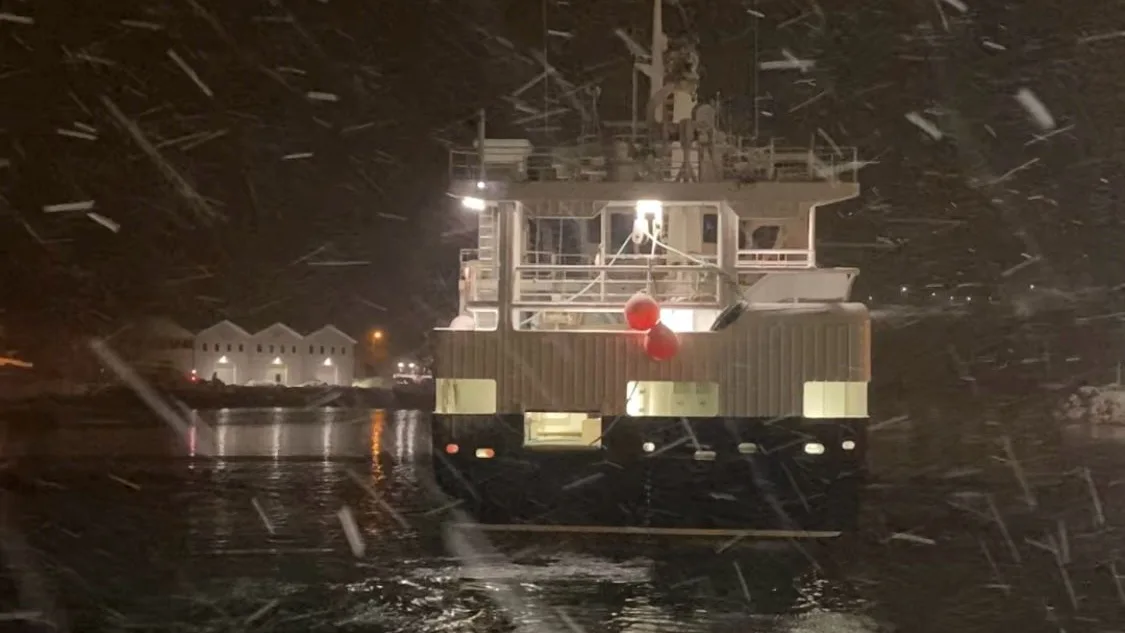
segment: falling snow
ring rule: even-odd
[[[357,334],[386,323],[396,354],[425,354],[424,332],[456,310],[458,249],[476,247],[474,219],[447,200],[447,145],[471,146],[479,107],[506,138],[607,138],[630,130],[630,78],[653,59],[645,25],[613,3],[467,3],[264,3],[248,15],[236,3],[184,0],[108,12],[15,1],[0,16],[0,236],[7,259],[0,275],[0,332],[33,330],[42,356],[66,354],[68,371],[86,356],[148,412],[126,422],[111,415],[57,431],[81,414],[60,405],[32,416],[51,450],[97,451],[104,459],[40,464],[20,452],[46,449],[5,428],[0,549],[13,592],[0,620],[58,630],[305,630],[542,631],[754,629],[778,619],[794,630],[1118,630],[1125,587],[1114,535],[1122,522],[1123,328],[1120,199],[1120,59],[1125,49],[1124,15],[1117,5],[1047,2],[1014,5],[950,0],[858,10],[822,2],[666,2],[668,32],[696,30],[713,61],[704,61],[706,90],[724,98],[717,119],[772,150],[814,146],[801,163],[825,181],[858,173],[861,199],[818,209],[818,261],[823,266],[857,267],[853,293],[872,310],[871,470],[861,534],[840,548],[788,543],[804,572],[772,579],[772,553],[754,554],[744,533],[682,551],[666,543],[597,545],[552,534],[531,545],[479,530],[460,503],[431,498],[416,464],[393,453],[409,443],[406,416],[378,425],[340,389],[316,394],[303,410],[193,411],[127,361],[111,335],[123,324],[158,313],[194,320],[332,321]],[[594,494],[609,478],[599,470],[558,483],[560,495]],[[147,460],[135,460],[112,442],[143,425]],[[707,437],[676,421],[674,444],[703,451]],[[245,463],[225,456],[240,441],[275,447]],[[49,345],[71,331],[93,338],[90,349]],[[17,367],[0,346],[2,369]]]

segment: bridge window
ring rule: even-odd
[[[587,219],[586,228],[586,237],[587,241],[596,244],[601,242],[601,229],[603,218],[602,214],[596,217]]]
[[[712,213],[705,213],[702,217],[702,242],[705,244],[717,244],[718,240],[718,214]]]
[[[781,231],[780,227],[776,225],[764,225],[756,228],[751,234],[752,246],[751,248],[757,250],[765,250],[777,248]]]
[[[634,214],[617,213],[610,213],[610,243],[604,246],[611,252],[615,252],[620,248],[622,243],[629,239],[632,233],[635,216]]]

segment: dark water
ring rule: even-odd
[[[1114,485],[1115,464],[1125,463],[1125,449],[1114,437],[1079,438],[1097,449],[1045,460],[1024,453],[1030,483],[1045,510],[1026,511],[1022,489],[1009,467],[985,458],[981,467],[914,480],[908,469],[882,480],[869,495],[862,534],[829,544],[737,543],[473,534],[475,564],[466,565],[464,548],[451,549],[443,531],[451,515],[428,489],[428,432],[425,416],[416,412],[268,409],[207,412],[187,439],[155,424],[128,425],[108,420],[38,431],[7,429],[0,438],[4,456],[4,611],[42,612],[60,631],[510,631],[513,621],[535,625],[527,630],[564,632],[749,631],[839,632],[984,630],[1086,630],[1106,630],[1122,621],[1111,576],[1102,568],[1122,539],[1092,522],[1085,487],[1060,474],[1068,459],[1093,462],[1110,525],[1120,516],[1121,489]],[[1066,519],[1075,554],[1064,568],[1078,597],[1073,603],[1055,563],[1026,542],[1058,516]],[[972,514],[950,507],[949,498],[980,505],[983,493],[992,494],[1008,533]],[[879,446],[885,463],[899,466],[912,459],[911,442],[889,433]],[[337,513],[346,506],[354,515],[366,550],[355,555]],[[213,445],[213,457],[199,454]]]

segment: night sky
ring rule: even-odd
[[[471,143],[474,111],[486,107],[496,136],[526,136],[504,96],[540,72],[539,51],[573,83],[601,82],[603,117],[626,120],[630,56],[612,29],[646,29],[636,39],[647,43],[648,0],[548,0],[545,22],[540,0],[325,0],[109,2],[88,0],[0,3],[0,307],[7,323],[96,333],[141,315],[166,314],[193,328],[227,317],[252,329],[280,320],[306,330],[330,321],[353,333],[384,326],[402,350],[418,343],[425,330],[454,316],[457,249],[472,246],[469,220],[446,196],[446,142]],[[796,145],[823,138],[862,150],[864,197],[822,214],[822,240],[871,246],[822,249],[823,261],[862,267],[860,294],[903,283],[992,280],[1030,256],[1043,259],[1004,279],[1073,288],[1122,284],[1119,192],[1125,180],[1116,152],[1121,144],[1125,7],[1096,3],[850,2],[685,0],[665,11],[670,36],[690,26],[699,35],[704,65],[703,97],[719,93],[749,120],[754,92],[754,33],[757,22],[759,61],[784,59],[785,52],[817,63],[811,71],[759,71],[763,133]],[[1050,111],[1055,127],[1043,132],[1014,95],[1025,87]],[[537,87],[524,96],[534,108],[559,98],[560,89]],[[936,139],[906,118],[912,111],[932,122],[942,134]],[[558,142],[577,129],[576,114],[559,119]],[[69,202],[82,210],[49,212],[44,209]]]

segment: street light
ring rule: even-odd
[[[373,342],[378,342],[384,339],[384,332],[381,330],[374,330],[371,334],[371,338]]]

